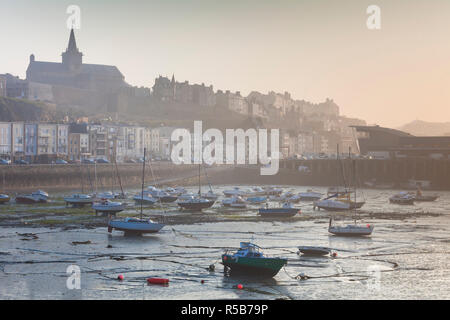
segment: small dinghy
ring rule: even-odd
[[[156,233],[160,231],[165,225],[160,223],[155,222],[150,219],[143,219],[137,218],[127,217],[123,219],[116,219],[108,221],[108,232],[112,232],[114,229],[128,233],[144,234],[149,233]]]
[[[325,247],[309,246],[299,246],[298,249],[299,249],[299,253],[301,253],[304,255],[322,256],[327,255],[331,253],[331,249]]]
[[[119,202],[114,202],[107,199],[103,199],[102,201],[94,203],[92,206],[96,213],[100,213],[105,214],[103,213],[110,214],[115,214],[124,210],[126,205],[126,204]]]
[[[64,201],[66,202],[66,205],[71,205],[76,207],[93,204],[94,200],[92,197],[93,196],[82,194],[72,194],[74,195],[68,197],[64,197]]]
[[[235,254],[229,254],[227,250],[222,256],[222,263],[228,271],[230,275],[241,274],[263,277],[274,277],[283,266],[287,264],[287,259],[275,257],[266,257],[261,250],[261,248],[255,244],[248,242],[241,242],[240,247]]]
[[[335,235],[342,236],[366,236],[371,235],[372,232],[374,228],[374,226],[369,224],[365,225],[350,224],[346,226],[336,226],[332,225],[332,218],[330,218],[328,231],[331,233]]]
[[[15,199],[16,203],[26,204],[45,203],[48,201],[49,194],[44,191],[40,190],[37,191],[32,193],[33,194],[17,195]]]
[[[281,208],[267,208],[269,207],[264,208],[260,208],[258,213],[263,217],[292,217],[296,215],[297,213],[301,213],[301,210],[297,208],[293,208],[292,204],[287,202],[286,201]]]

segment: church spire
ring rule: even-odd
[[[69,42],[67,50],[69,53],[69,51],[78,52],[78,49],[76,45],[76,42],[73,28],[72,27],[69,39]]]
[[[76,43],[75,36],[73,28],[72,27],[70,34],[69,41],[67,49],[62,55],[62,62],[68,70],[72,71],[76,71],[80,69],[82,64],[82,58],[83,54],[78,50]]]

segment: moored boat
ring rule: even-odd
[[[413,205],[415,200],[415,196],[410,194],[406,192],[401,192],[389,198],[390,203],[404,205]]]
[[[332,218],[330,218],[328,231],[333,234],[335,235],[342,236],[366,236],[371,235],[372,232],[374,228],[374,226],[369,224],[365,225],[349,224],[345,226],[336,226],[332,224]]]
[[[141,203],[145,205],[154,205],[158,200],[147,193],[142,193],[144,194],[138,194],[133,197],[133,201],[134,200],[136,204],[141,204]]]
[[[246,208],[247,204],[247,203],[242,197],[238,196],[233,196],[233,197],[222,200],[222,205],[225,207],[242,208]]]
[[[264,208],[260,208],[258,212],[262,217],[292,217],[301,212],[301,210],[297,208],[293,208],[292,204],[287,202],[285,203],[284,203],[282,207],[274,208],[267,208],[269,207]]]
[[[66,197],[64,197],[64,201],[65,201],[67,205],[78,206],[82,206],[90,204],[92,204],[94,201],[93,197],[89,195],[81,194],[73,194],[73,195]]]
[[[144,219],[129,217],[122,219],[116,219],[108,221],[108,232],[112,232],[114,229],[128,233],[146,234],[147,233],[156,233],[160,231],[165,225],[160,223],[155,222],[150,219]]]
[[[266,257],[261,250],[261,248],[255,244],[248,242],[241,242],[240,247],[234,255],[226,252],[222,255],[222,263],[229,272],[230,275],[243,274],[265,277],[274,277],[283,266],[287,264],[287,259],[275,257]]]
[[[4,204],[10,201],[10,196],[5,194],[0,194],[0,204]]]
[[[321,199],[322,195],[321,193],[312,191],[313,190],[308,190],[305,192],[301,192],[298,194],[300,198],[300,201],[316,201]]]
[[[191,197],[190,199],[182,200],[177,202],[177,203],[182,209],[194,211],[202,211],[200,210],[205,209],[209,208],[214,205],[215,201],[214,200],[210,200],[199,197]]]
[[[299,249],[299,253],[302,253],[303,255],[322,256],[327,255],[331,253],[331,249],[325,247],[311,246],[299,246],[298,249]]]
[[[92,207],[95,211],[97,213],[115,214],[124,210],[126,205],[125,203],[118,202],[114,202],[107,199],[101,200],[103,201],[93,203]]]
[[[40,190],[37,191],[30,194],[17,195],[15,198],[16,203],[27,204],[41,203],[45,203],[49,200],[48,199],[49,196],[47,192]]]

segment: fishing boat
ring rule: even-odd
[[[322,256],[327,255],[331,253],[331,249],[325,247],[311,246],[299,246],[298,249],[299,249],[299,253],[301,253],[304,255],[318,256]]]
[[[94,201],[93,197],[91,195],[79,194],[73,194],[73,195],[66,197],[64,197],[64,201],[66,202],[66,205],[71,205],[77,207],[87,205],[92,205]]]
[[[247,203],[242,197],[238,196],[234,196],[234,197],[224,199],[223,201],[222,199],[222,205],[225,207],[242,208],[246,208],[247,204]]]
[[[282,207],[274,208],[267,208],[269,207],[264,208],[260,208],[258,212],[262,217],[292,217],[296,215],[297,213],[301,213],[301,210],[297,208],[293,208],[292,204],[288,202],[285,202]]]
[[[332,218],[330,218],[328,232],[329,232],[335,235],[342,236],[366,236],[371,235],[372,232],[374,228],[374,226],[369,224],[365,225],[349,224],[345,226],[336,226],[332,224]]]
[[[297,194],[300,196],[300,201],[317,201],[321,199],[322,198],[322,194],[318,192],[315,192],[309,189],[305,192],[301,192]]]
[[[389,198],[390,203],[404,205],[414,205],[415,197],[415,196],[407,192],[401,192]]]
[[[5,194],[0,194],[0,204],[4,204],[10,201],[10,196]]]
[[[96,213],[107,214],[111,214],[115,215],[115,214],[124,210],[125,210],[126,205],[125,203],[117,202],[112,201],[108,199],[102,199],[101,201],[93,203],[92,207],[95,211]]]
[[[129,233],[138,234],[155,233],[160,231],[165,225],[161,223],[157,223],[150,219],[143,219],[143,201],[141,201],[140,218],[128,217],[121,219],[112,219],[108,221],[108,232],[112,232],[114,229],[119,230],[125,232],[125,234]],[[145,170],[146,148],[144,148],[143,167],[142,177],[141,200],[144,198],[144,186]]]
[[[15,199],[16,203],[26,204],[45,203],[48,201],[49,196],[47,192],[40,190],[37,191],[30,194],[18,195],[17,195]]]
[[[160,223],[155,222],[150,219],[142,219],[130,217],[127,217],[123,219],[116,219],[108,221],[108,232],[111,233],[114,229],[128,233],[136,233],[141,234],[152,233],[156,233],[160,231],[165,225]]]
[[[153,186],[149,186],[146,192],[148,193],[158,201],[162,203],[170,203],[175,202],[178,198],[178,196],[159,189]]]
[[[274,277],[283,266],[287,264],[287,259],[275,257],[266,257],[261,250],[261,248],[255,244],[248,242],[240,242],[240,248],[233,254],[226,252],[222,255],[222,263],[228,271],[230,275],[241,274],[245,274],[264,277]]]

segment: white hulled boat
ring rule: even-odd
[[[95,211],[97,213],[115,214],[124,210],[125,210],[126,204],[124,203],[111,201],[108,199],[103,199],[102,201],[93,203],[92,207]]]
[[[41,190],[37,190],[37,191],[31,194],[17,195],[15,199],[16,203],[28,204],[39,203],[45,203],[49,200],[48,199],[49,196],[47,192]]]
[[[89,205],[87,204],[92,204],[94,201],[93,197],[91,195],[81,194],[73,194],[73,195],[66,197],[64,197],[64,201],[65,201],[67,205],[80,206]]]
[[[332,224],[332,218],[330,218],[328,231],[333,234],[335,235],[344,236],[366,236],[371,235],[372,232],[374,228],[374,226],[369,224],[365,225],[349,224],[345,226],[336,226]]]

